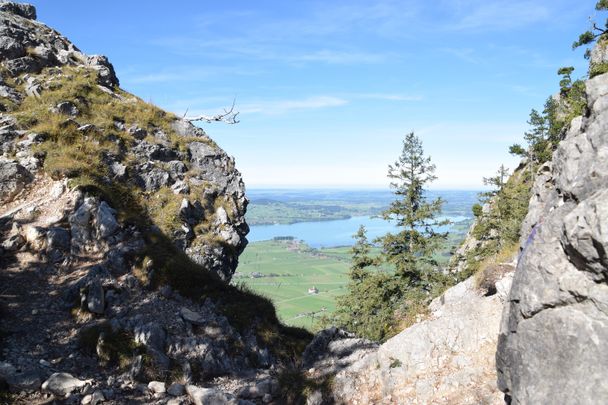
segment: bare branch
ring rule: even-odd
[[[184,115],[183,119],[190,122],[199,121],[203,121],[208,123],[215,122],[223,122],[229,124],[236,124],[240,122],[237,118],[239,112],[234,110],[235,106],[236,98],[231,105],[230,109],[224,109],[224,112],[222,113],[210,116],[211,115],[202,115],[191,117],[187,117]]]

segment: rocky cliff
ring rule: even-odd
[[[67,403],[204,403],[221,401],[232,403],[272,402],[278,392],[276,376],[269,370],[293,362],[309,335],[281,326],[269,301],[228,285],[246,241],[247,228],[244,218],[247,203],[241,178],[233,160],[212,141],[203,130],[120,89],[112,64],[104,56],[87,56],[56,31],[37,21],[34,6],[0,1],[0,402],[38,403],[67,398]]]
[[[522,229],[522,249],[509,298],[503,315],[497,354],[498,382],[511,404],[548,403],[587,404],[604,402],[608,395],[608,357],[604,344],[608,336],[608,160],[608,75],[603,74],[586,81],[587,110],[584,116],[575,118],[549,163],[540,169],[535,182],[529,211]],[[593,52],[595,60],[603,52]],[[605,61],[592,60],[592,64]]]

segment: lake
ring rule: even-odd
[[[380,218],[368,217],[352,217],[351,219],[313,222],[304,222],[292,224],[284,224],[252,226],[247,238],[251,242],[269,240],[275,237],[286,236],[291,236],[304,241],[309,245],[315,248],[327,247],[344,246],[352,245],[354,241],[353,236],[357,231],[360,225],[364,225],[368,231],[367,234],[370,241],[389,232],[397,232],[397,228],[392,224]],[[464,216],[457,216],[451,217],[447,216],[441,218],[450,220],[453,222],[458,222],[470,219]],[[440,231],[449,230],[449,226],[437,230]]]
[[[311,246],[316,248],[342,246],[351,246],[354,242],[352,236],[356,233],[360,225],[364,225],[367,229],[370,241],[389,232],[396,232],[396,227],[382,218],[366,216],[358,216],[347,219],[326,221],[306,222],[291,224],[258,225],[252,226],[247,238],[251,242],[269,240],[275,237],[291,236],[304,241]],[[317,200],[321,199],[349,201],[381,201],[388,206],[394,197],[392,193],[383,190],[375,191],[364,190],[366,191],[288,190],[254,190],[248,193],[254,202],[256,198],[270,198],[285,201],[300,201],[308,198]],[[440,197],[445,200],[442,219],[447,219],[455,223],[467,220],[472,218],[471,207],[478,199],[478,192],[465,190],[429,191],[429,199]],[[438,231],[447,230],[451,227],[447,227]]]

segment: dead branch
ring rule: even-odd
[[[185,117],[188,111],[187,109],[185,113],[183,119],[190,122],[199,121],[203,121],[208,123],[217,122],[223,122],[229,124],[236,124],[240,122],[237,118],[239,112],[234,110],[236,100],[233,100],[232,106],[228,109],[224,109],[224,112],[222,113],[210,116],[211,115],[200,115],[192,117]]]

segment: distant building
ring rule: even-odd
[[[308,294],[314,295],[319,293],[319,290],[314,286],[308,289]]]

